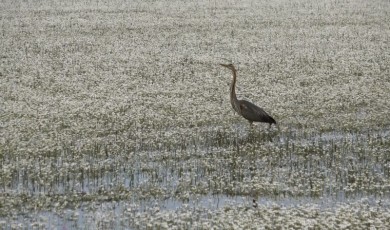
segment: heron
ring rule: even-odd
[[[233,76],[230,88],[230,101],[233,108],[237,113],[249,121],[251,128],[254,121],[255,122],[260,122],[267,123],[271,126],[276,123],[275,119],[273,118],[261,108],[250,102],[245,100],[238,100],[235,92],[235,88],[237,75],[237,71],[234,66],[233,64],[220,64],[220,65],[229,69],[232,71]]]

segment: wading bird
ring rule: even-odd
[[[236,79],[237,75],[236,72],[237,72],[233,64],[220,64],[220,65],[229,69],[232,71],[233,77],[232,82],[230,88],[230,101],[233,108],[238,114],[242,116],[249,121],[251,127],[253,122],[260,122],[269,123],[271,128],[271,124],[276,124],[276,121],[261,108],[250,102],[245,100],[238,100],[236,96],[235,89]]]

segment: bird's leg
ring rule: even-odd
[[[250,125],[250,128],[253,129],[253,122],[251,121],[249,121]]]
[[[267,135],[268,137],[270,142],[272,142],[272,138],[271,135],[272,137],[271,132],[272,123],[269,123],[269,126],[267,132],[268,130]]]

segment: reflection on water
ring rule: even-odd
[[[111,228],[120,228],[124,221],[133,225],[132,218],[142,213],[146,215],[152,215],[159,212],[171,212],[176,213],[186,211],[203,212],[202,218],[210,218],[207,213],[223,208],[246,207],[250,209],[264,208],[277,209],[309,207],[320,211],[335,212],[337,208],[346,204],[360,203],[367,207],[379,207],[386,210],[390,209],[390,197],[362,196],[356,196],[352,198],[346,198],[344,194],[340,194],[336,197],[323,197],[319,198],[305,197],[294,198],[288,197],[258,197],[254,199],[257,203],[257,207],[253,207],[253,198],[246,196],[206,195],[196,197],[187,201],[183,201],[172,198],[161,200],[157,199],[141,200],[132,199],[113,202],[83,202],[78,209],[67,209],[60,211],[50,211],[31,213],[20,215],[5,224],[0,222],[0,226],[8,228],[17,223],[21,226],[40,226],[40,223],[47,228],[60,229],[58,228],[73,229],[83,228],[87,226],[90,228],[99,228],[99,222],[107,222]]]

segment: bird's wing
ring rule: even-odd
[[[274,119],[269,115],[261,108],[250,102],[245,100],[239,100],[240,107],[241,111],[241,115],[245,118],[250,121],[254,121],[270,123],[276,123]]]

